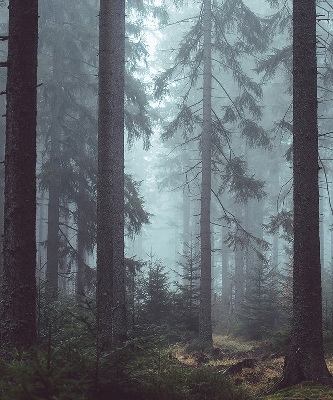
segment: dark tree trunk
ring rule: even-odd
[[[99,49],[99,118],[98,161],[97,235],[97,310],[99,326],[102,336],[111,342],[115,343],[124,339],[126,335],[126,306],[124,254],[124,76],[125,54],[125,0],[116,0],[112,2],[105,0],[100,0]]]
[[[320,176],[319,178],[319,184],[318,182],[319,190],[319,227],[320,249],[320,259],[322,274],[325,270],[325,221],[324,214],[325,216],[324,195],[324,181],[320,182]]]
[[[211,102],[212,80],[211,40],[211,28],[212,24],[211,9],[211,4],[210,0],[204,0],[204,13],[203,17],[204,29],[204,40],[203,59],[204,63],[203,84],[203,120],[202,143],[202,176],[201,199],[200,235],[201,241],[201,268],[200,291],[199,324],[199,337],[202,342],[212,343],[211,308],[211,233],[210,229],[211,185]]]
[[[2,284],[3,272],[3,248],[4,226],[4,185],[2,184],[0,187],[0,288]],[[1,135],[0,142],[0,161],[4,161],[5,155],[5,121],[2,117],[0,128]],[[2,183],[5,179],[4,165],[3,162],[0,166],[0,179]],[[0,115],[5,115],[5,103],[4,98],[2,95],[0,110]]]
[[[290,386],[306,380],[329,384],[333,382],[324,360],[322,326],[321,270],[320,263],[319,222],[318,163],[317,92],[316,39],[316,1],[294,0],[293,27],[293,89],[294,93],[293,108],[293,137],[294,209],[294,260],[293,283],[293,329],[291,343],[285,359],[284,374],[280,387]]]
[[[59,246],[59,218],[61,181],[60,170],[60,145],[61,129],[60,118],[62,101],[61,88],[62,71],[61,40],[55,38],[53,45],[53,78],[54,86],[53,97],[51,107],[51,125],[49,130],[50,138],[50,164],[51,178],[49,182],[48,222],[47,249],[46,287],[45,285],[47,298],[51,301],[57,300],[58,296],[58,288]],[[61,6],[57,1],[53,1],[54,5],[54,22],[57,26],[61,23],[60,19]]]
[[[11,0],[9,4],[9,32],[8,55],[7,96],[7,114],[5,164],[5,196],[4,219],[4,257],[2,340],[2,349],[7,353],[14,348],[23,348],[28,349],[36,343],[36,195],[36,110],[38,23],[38,0]]]

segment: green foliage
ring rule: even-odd
[[[224,400],[249,399],[248,394],[246,397],[242,389],[235,389],[228,378],[222,374],[214,371],[210,368],[199,368],[201,369],[194,370],[189,377],[187,384],[189,388],[190,395],[192,400]]]
[[[71,399],[84,400],[88,398],[86,394],[92,383],[84,364],[82,364],[82,357],[77,353],[72,353],[72,357],[64,359],[62,351],[53,351],[52,353],[40,352],[32,359],[26,354],[22,354],[16,351],[12,355],[12,361],[8,361],[0,360],[0,372],[1,374],[0,387],[2,394],[1,398],[5,400],[22,400]]]
[[[266,196],[266,194],[263,189],[265,184],[263,181],[254,178],[253,176],[249,177],[247,174],[247,169],[246,162],[239,157],[235,157],[229,160],[228,160],[225,166],[225,174],[222,179],[223,184],[222,187],[228,186],[229,192],[234,193],[236,201],[242,203],[246,203],[249,198],[255,198],[259,200]]]
[[[289,326],[285,326],[284,329],[277,331],[272,334],[271,335],[268,341],[268,343],[266,351],[270,354],[285,355],[286,352],[290,343],[291,335],[291,327]]]
[[[281,235],[281,237],[290,243],[293,241],[293,213],[292,209],[291,211],[282,210],[275,215],[274,216],[270,216],[270,220],[269,224],[264,225],[265,229],[271,234],[274,234],[278,232],[280,227],[282,228],[283,232]]]
[[[252,147],[257,146],[267,148],[271,147],[270,146],[270,139],[268,136],[266,131],[254,121],[247,119],[243,119],[240,124],[240,125],[242,129],[242,134],[247,140],[248,144]]]
[[[244,303],[239,317],[241,324],[238,328],[238,333],[250,340],[260,340],[267,337],[279,327],[283,318],[282,312],[279,301],[281,297],[281,288],[279,282],[279,277],[276,270],[262,260],[258,260],[252,267],[249,276],[247,284],[248,284]]]
[[[298,400],[302,399],[307,400],[315,400],[319,399],[324,400],[331,400],[333,397],[333,392],[331,388],[319,385],[312,382],[305,381],[300,384],[296,385],[292,387],[281,390],[271,395],[261,397],[258,397],[258,400],[280,400],[284,399],[293,400]]]
[[[133,237],[134,234],[138,234],[140,232],[142,225],[150,223],[149,219],[151,215],[144,208],[144,199],[140,195],[140,182],[135,181],[131,175],[125,174],[125,189],[124,187],[125,195],[124,207],[125,225],[125,231],[128,236]]]
[[[32,356],[15,350],[9,361],[0,359],[0,397],[4,400],[122,400],[230,400],[250,399],[241,389],[234,387],[229,378],[211,368],[192,368],[182,364],[174,357],[170,344],[178,341],[180,334],[169,325],[153,325],[133,332],[134,336],[121,346],[105,352],[97,340],[94,310],[94,303],[88,304],[84,307],[77,307],[69,300],[62,300],[47,307],[42,301],[41,306],[39,348]],[[201,342],[193,341],[188,346],[189,351],[204,351],[208,349]],[[163,273],[158,265],[155,269],[161,274],[161,279],[163,283]]]
[[[292,70],[292,47],[289,45],[280,49],[275,49],[273,54],[262,60],[257,63],[256,71],[259,73],[264,73],[263,78],[266,81],[270,80],[276,75],[280,65],[283,65],[285,69],[289,72]]]
[[[211,350],[211,345],[206,345],[208,344],[201,341],[198,339],[194,339],[186,345],[185,350],[185,352],[189,354],[195,352],[204,352],[209,350],[210,348]]]
[[[170,284],[168,274],[165,270],[165,266],[158,260],[150,260],[147,271],[141,271],[136,278],[136,297],[137,319],[139,323],[148,324],[155,324],[159,325],[168,321],[170,315],[171,305],[171,297]]]
[[[324,346],[324,351],[326,356],[332,356],[333,354],[333,335],[332,331],[330,331],[324,330],[323,334]]]
[[[175,119],[166,126],[162,135],[162,140],[167,140],[173,137],[173,136],[178,130],[182,132],[182,136],[184,140],[187,140],[194,131],[196,126],[201,122],[201,118],[197,115],[195,115],[192,109],[186,105],[180,106],[180,110]]]
[[[182,256],[182,262],[178,262],[183,273],[179,274],[180,282],[175,282],[178,289],[174,296],[175,312],[178,317],[177,319],[179,324],[183,324],[186,330],[197,333],[199,328],[199,291],[200,269],[200,254],[197,249],[197,242],[186,244],[187,250]]]

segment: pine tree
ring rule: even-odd
[[[98,161],[97,212],[97,312],[100,330],[107,340],[114,343],[124,340],[126,335],[126,306],[124,252],[124,82],[125,60],[125,0],[119,0],[111,3],[107,0],[100,0],[99,59],[99,108]]]
[[[7,353],[15,348],[30,349],[36,342],[36,236],[35,232],[36,214],[36,118],[37,96],[37,58],[38,36],[38,0],[32,0],[20,1],[12,0],[9,5],[8,66],[6,96],[7,94],[5,168],[4,244],[3,308],[2,331],[2,350]]]
[[[62,92],[61,79],[64,72],[61,48],[63,44],[63,33],[62,29],[63,19],[62,13],[63,9],[63,5],[57,1],[53,1],[53,16],[54,24],[57,30],[57,40],[54,39],[52,53],[53,66],[52,76],[53,90],[51,106],[51,120],[49,129],[50,141],[50,164],[51,178],[49,182],[48,223],[47,250],[46,283],[45,288],[49,301],[57,300],[58,294],[58,277],[59,255],[59,227],[61,176],[60,165],[61,151],[60,147],[61,135],[61,123],[63,111],[62,100],[63,96]]]
[[[227,157],[224,153],[224,145],[231,146],[230,135],[228,125],[237,123],[243,136],[253,143],[268,144],[268,139],[266,134],[256,121],[262,114],[256,100],[261,96],[260,86],[251,80],[243,71],[240,60],[240,48],[244,53],[256,51],[264,48],[264,35],[259,20],[242,1],[232,2],[226,0],[220,5],[203,2],[200,12],[192,26],[182,39],[172,67],[168,69],[155,80],[155,96],[161,99],[168,91],[168,83],[174,77],[182,76],[185,80],[177,79],[183,83],[183,94],[180,99],[179,111],[176,117],[166,126],[162,136],[165,140],[170,138],[178,131],[186,142],[199,141],[198,149],[201,153],[201,172],[195,171],[196,176],[201,175],[201,201],[200,224],[202,268],[201,283],[201,317],[199,333],[201,340],[211,342],[211,249],[211,237],[210,230],[211,218],[210,207],[212,183],[212,170],[225,178],[223,190],[229,190],[239,197],[259,196],[258,191],[262,191],[262,182],[254,188],[256,180],[247,176],[242,157]],[[232,99],[223,81],[221,82],[219,71],[223,68],[231,73],[234,82],[240,87],[240,95]],[[230,101],[229,106],[218,100],[212,104],[213,93],[223,92]],[[235,43],[227,38],[230,32],[238,32],[241,39]],[[202,134],[196,135],[198,126],[202,126]],[[218,109],[223,109],[222,115]],[[250,114],[254,120],[248,118]]]
[[[203,4],[203,33],[204,37],[203,46],[203,126],[201,143],[202,149],[202,160],[201,207],[200,222],[201,258],[199,324],[199,339],[203,342],[212,343],[211,297],[212,296],[211,281],[211,229],[210,225],[211,221],[211,163],[212,111],[211,103],[212,91],[212,70],[211,35],[212,25],[211,0],[205,0]]]
[[[305,380],[326,384],[332,384],[333,380],[324,361],[322,326],[322,304],[319,229],[318,155],[317,95],[316,27],[316,1],[294,0],[293,19],[293,144],[294,208],[294,257],[293,280],[293,326],[291,343],[285,359],[283,380],[278,387],[283,387],[293,385]]]
[[[40,76],[43,83],[39,112],[40,157],[41,167],[39,181],[42,194],[50,190],[53,194],[56,181],[58,185],[57,195],[49,197],[56,199],[57,206],[51,207],[52,215],[57,214],[48,225],[51,234],[46,242],[53,273],[54,299],[58,293],[58,268],[61,275],[62,282],[70,277],[76,278],[77,301],[83,300],[84,287],[87,282],[86,275],[93,276],[95,272],[89,265],[89,256],[93,253],[96,242],[96,196],[97,174],[97,86],[96,72],[97,66],[98,21],[96,17],[98,10],[95,3],[87,0],[82,1],[77,5],[67,2],[57,3],[55,8],[53,2],[42,0],[40,8],[40,32],[41,54],[50,54],[50,57],[40,57]],[[138,72],[138,62],[146,57],[147,53],[141,41],[142,29],[138,20],[128,24],[126,76],[125,92],[126,98],[125,126],[129,144],[137,137],[142,137],[147,148],[151,131],[151,123],[148,113],[149,107],[144,85],[133,74]],[[143,202],[139,194],[139,184],[128,175],[125,179],[125,215],[126,235],[130,235],[139,230],[142,223],[148,222],[148,216],[143,208]],[[58,138],[58,157],[54,157],[55,136]],[[62,104],[56,114],[54,104]],[[57,9],[59,14],[56,22],[54,15]],[[76,247],[71,239],[76,235]],[[56,80],[53,73],[58,71]],[[56,159],[57,169],[53,166]],[[137,3],[137,7],[143,6]]]

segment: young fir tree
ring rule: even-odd
[[[180,293],[178,297],[176,311],[180,318],[180,322],[184,324],[189,331],[198,332],[199,320],[198,321],[199,316],[200,270],[200,254],[197,250],[198,248],[197,241],[194,237],[194,235],[190,235],[190,239],[187,243],[185,252],[182,256],[182,260],[180,264],[182,269],[181,278],[183,282],[177,285]]]
[[[5,169],[4,243],[3,307],[2,326],[2,350],[7,353],[15,348],[24,349],[30,349],[36,342],[36,237],[35,233],[36,213],[36,139],[37,73],[38,21],[38,0],[19,1],[15,0],[9,3],[9,19],[7,75],[6,96],[7,94]]]

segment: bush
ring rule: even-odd
[[[212,347],[212,345],[201,341],[198,339],[194,339],[186,346],[185,351],[189,354],[195,352],[204,352],[209,351]]]
[[[228,377],[208,367],[204,368],[198,369],[192,372],[189,377],[187,383],[190,393],[189,399],[194,400],[233,400],[250,399],[241,388],[236,388],[232,383]]]
[[[275,353],[279,355],[285,355],[286,352],[290,342],[291,336],[291,329],[290,327],[286,327],[282,330],[278,331],[273,334],[272,335],[268,342],[267,351],[270,353]]]

